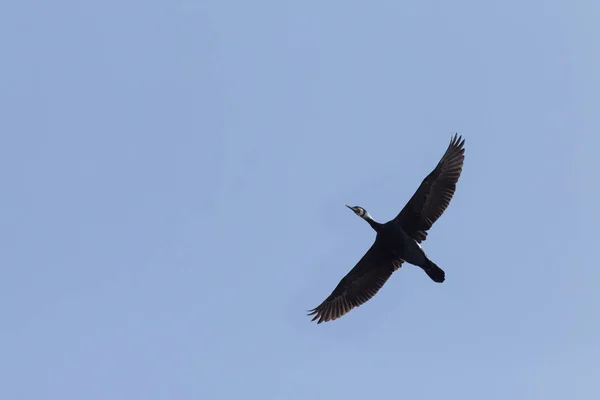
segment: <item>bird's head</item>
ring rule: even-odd
[[[345,206],[352,210],[355,214],[362,218],[366,220],[368,220],[372,219],[372,218],[368,212],[363,208],[359,206],[351,206],[347,205]]]

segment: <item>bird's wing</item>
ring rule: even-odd
[[[452,138],[450,144],[434,170],[426,177],[412,197],[394,220],[412,237],[419,243],[425,240],[429,229],[448,207],[456,188],[456,184],[462,171],[464,160],[464,139],[456,134]]]
[[[335,320],[347,313],[354,308],[361,305],[373,297],[381,288],[393,273],[395,271],[401,267],[403,261],[395,258],[388,252],[382,250],[380,242],[376,241],[356,265],[339,283],[330,295],[317,307],[309,311],[309,315],[315,315],[312,321],[319,319],[317,323]]]

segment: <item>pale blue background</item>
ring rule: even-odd
[[[5,1],[0,7],[0,398],[4,400],[304,399],[600,399],[599,189],[600,3],[596,1],[261,1],[22,1]],[[362,205],[382,223],[395,216],[443,153],[454,131],[466,137],[466,163],[453,203],[423,243],[430,257],[447,272],[445,284],[433,284],[420,269],[406,265],[373,300],[334,323],[315,325],[304,313],[320,303],[373,242],[374,232],[343,205]]]

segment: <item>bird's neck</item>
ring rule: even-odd
[[[369,214],[368,214],[363,217],[363,219],[378,233],[382,225],[374,220]]]

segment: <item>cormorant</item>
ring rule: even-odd
[[[346,206],[363,219],[377,232],[375,241],[356,265],[339,283],[330,295],[317,307],[309,311],[309,316],[314,315],[313,322],[318,318],[318,323],[335,320],[371,299],[381,288],[395,271],[405,262],[421,267],[434,282],[440,283],[445,281],[445,272],[426,256],[420,244],[426,238],[428,231],[449,205],[455,191],[457,182],[462,171],[464,160],[464,139],[456,134],[451,139],[449,146],[434,170],[426,177],[406,205],[395,218],[384,224],[375,221],[365,209],[359,206]]]

